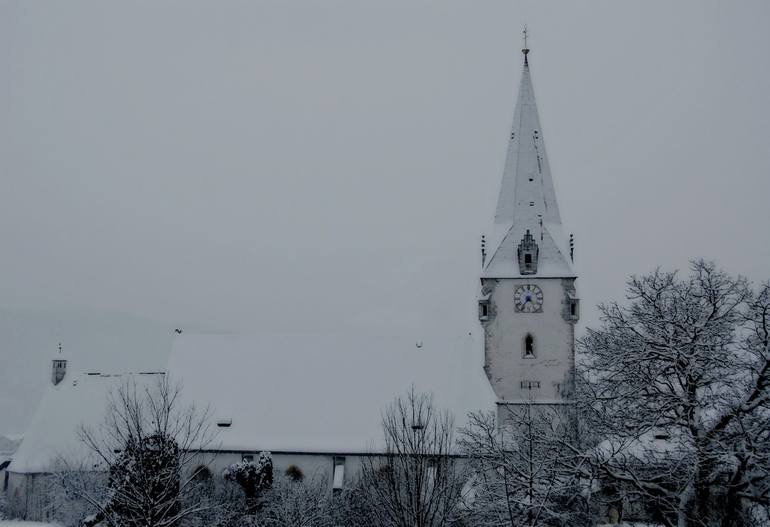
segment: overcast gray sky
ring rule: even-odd
[[[200,331],[353,331],[380,333],[474,331],[479,235],[492,218],[521,68],[521,28],[530,28],[531,66],[545,140],[566,230],[575,233],[584,325],[596,323],[595,303],[622,297],[625,278],[657,267],[681,268],[697,255],[717,259],[726,269],[759,280],[770,278],[770,103],[770,3],[763,1],[536,2],[532,1],[262,1],[28,2],[0,0],[0,323],[0,432],[20,430],[47,377],[47,360],[60,336],[77,356],[78,336],[136,317],[155,322],[147,334],[162,335],[174,327]],[[94,340],[103,357],[142,351]]]

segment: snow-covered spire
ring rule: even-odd
[[[545,222],[560,222],[559,213],[544,144],[527,57],[530,50],[525,47],[523,51],[525,59],[508,147],[507,155],[495,217],[495,223],[508,223],[534,220],[537,225],[538,217],[542,217]]]
[[[524,62],[518,96],[494,221],[494,231],[489,238],[492,256],[485,267],[485,276],[501,277],[535,273],[520,271],[516,249],[529,230],[539,247],[539,261],[536,274],[542,276],[575,276],[568,255],[568,243],[561,230],[561,221],[537,109],[528,59],[530,51],[527,46],[525,29]]]

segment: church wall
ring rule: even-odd
[[[62,504],[56,498],[55,494],[60,493],[56,478],[50,474],[42,473],[32,473],[28,474],[9,472],[6,493],[9,517],[35,521],[47,521],[52,519],[55,513],[61,516],[61,512],[53,509]],[[336,458],[344,458],[344,486],[350,486],[360,472],[364,456],[360,454],[326,454],[278,452],[272,454],[275,478],[284,475],[287,468],[293,464],[301,470],[306,480],[317,478],[325,480],[331,492]],[[256,462],[261,451],[244,451],[242,452],[203,452],[190,466],[191,471],[203,464],[209,468],[214,478],[222,478],[226,468],[232,464],[242,461],[244,455],[251,455]]]
[[[33,474],[25,474],[8,472],[8,485],[6,492],[8,515],[13,518],[40,521],[49,521],[55,512],[55,504],[53,492],[56,487],[56,481],[53,475],[43,473]]]
[[[317,477],[325,480],[331,489],[334,467],[336,458],[344,458],[345,474],[345,485],[349,484],[357,476],[360,471],[364,456],[360,454],[328,454],[277,452],[271,452],[272,456],[275,476],[284,475],[287,469],[293,465],[300,469],[306,479]],[[240,451],[238,452],[210,452],[201,455],[200,462],[192,463],[191,468],[201,465],[207,465],[215,477],[221,477],[226,468],[235,463],[242,462],[244,455],[251,455],[256,462],[261,451]]]
[[[26,475],[12,472],[7,473],[8,483],[6,490],[5,489],[8,510],[8,514],[12,517],[22,518],[26,518],[26,498],[27,494]]]
[[[485,369],[496,394],[503,402],[522,402],[530,400],[537,402],[560,402],[562,390],[568,389],[574,362],[574,325],[564,319],[566,295],[562,279],[532,277],[517,279],[482,279],[482,287],[490,293],[488,319],[482,322],[485,328]],[[543,311],[539,313],[522,313],[515,310],[514,296],[516,288],[524,284],[536,284],[543,290]],[[528,333],[534,337],[534,357],[524,357],[524,342]]]

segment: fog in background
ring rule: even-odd
[[[656,268],[686,268],[689,258],[704,256],[755,280],[770,279],[770,148],[770,5],[765,1],[524,2],[511,0],[265,1],[29,2],[2,0],[0,4],[0,433],[21,432],[49,377],[49,363],[60,340],[74,369],[102,371],[163,367],[173,329],[232,332],[344,332],[423,335],[480,331],[475,316],[480,234],[492,220],[521,70],[521,28],[526,23],[530,29],[531,67],[545,140],[566,232],[575,232],[583,326],[597,324],[596,302],[623,297],[626,277]]]

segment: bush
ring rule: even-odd
[[[224,472],[225,479],[237,482],[243,490],[246,500],[246,514],[254,514],[260,509],[260,496],[263,491],[270,488],[273,482],[273,466],[271,454],[268,452],[261,452],[259,458],[256,463],[252,461],[244,461],[230,465]]]
[[[285,471],[285,475],[293,481],[302,481],[304,478],[304,474],[300,468],[292,463]]]

